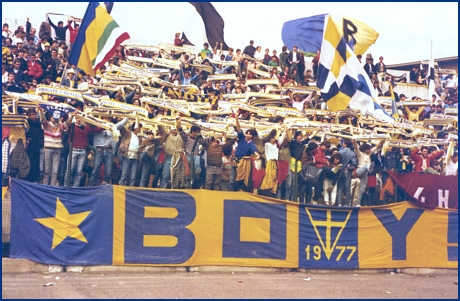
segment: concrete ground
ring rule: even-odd
[[[436,275],[413,275],[398,273],[358,273],[343,271],[339,273],[322,273],[314,272],[282,272],[260,273],[236,272],[180,272],[158,273],[127,273],[119,272],[115,274],[99,273],[36,273],[2,274],[2,297],[7,299],[18,298],[152,298],[291,298],[309,299],[314,298],[360,298],[364,299],[373,298],[391,299],[402,298],[432,299],[445,298],[458,299],[458,276],[451,273]]]

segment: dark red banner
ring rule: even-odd
[[[433,209],[436,207],[440,207],[458,209],[458,177],[452,176],[444,176],[428,174],[415,173],[415,172],[404,174],[400,174],[389,172],[389,174],[400,190],[401,188],[409,200],[427,208]]]

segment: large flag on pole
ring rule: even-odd
[[[220,45],[221,42],[223,45],[222,50],[228,50],[228,46],[224,39],[224,26],[225,24],[223,19],[211,3],[207,2],[190,2],[190,4],[194,6],[201,17],[203,21],[206,33],[207,42],[210,44],[210,48],[215,46],[216,42]]]
[[[115,21],[109,14],[105,8],[97,2],[90,2],[82,22],[69,58],[69,63],[75,65],[85,72],[94,76],[95,72],[111,58],[116,51],[116,47],[126,40],[130,38],[129,34],[123,31]]]
[[[321,57],[318,72],[318,78],[317,85],[321,90],[321,95],[330,110],[336,111],[340,110],[344,110],[348,107],[352,109],[358,109],[364,114],[368,113],[378,118],[388,122],[394,122],[393,118],[385,112],[378,102],[377,92],[372,88],[372,84],[352,49],[347,43],[344,37],[339,31],[330,16],[326,16],[324,34],[321,49]]]
[[[336,15],[324,14],[308,17],[288,21],[283,24],[282,33],[283,42],[290,50],[295,45],[304,51],[315,53],[321,49],[322,42],[324,31],[324,25],[327,16],[331,16],[330,20],[334,22],[339,33],[344,37],[346,42],[357,56],[359,54],[363,55],[371,45],[375,43],[380,34],[364,23],[351,17],[343,17]]]

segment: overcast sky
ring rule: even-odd
[[[225,22],[225,41],[231,47],[243,49],[251,39],[255,39],[255,45],[263,48],[276,49],[280,52],[283,45],[281,31],[285,21],[326,13],[336,14],[355,18],[365,23],[379,33],[379,39],[367,50],[375,58],[383,55],[387,64],[402,63],[429,59],[430,51],[430,41],[433,41],[433,58],[458,56],[458,3],[426,2],[397,3],[393,2],[352,3],[310,2],[281,3],[269,2],[265,3],[219,2],[213,4]],[[204,27],[200,18],[193,6],[188,3],[123,3],[115,2],[112,15],[119,25],[130,34],[132,43],[155,45],[159,43],[172,43],[175,31],[184,31],[192,42],[203,36]],[[10,24],[10,30],[25,24],[27,16],[37,31],[47,13],[60,13],[83,18],[88,3],[60,2],[47,3],[43,2],[18,2],[6,3],[2,2],[2,21]],[[56,22],[67,17],[50,16]]]

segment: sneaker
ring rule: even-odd
[[[342,204],[338,204],[337,207],[342,207]]]
[[[360,206],[362,205],[359,204],[355,205],[355,207],[362,207]]]

